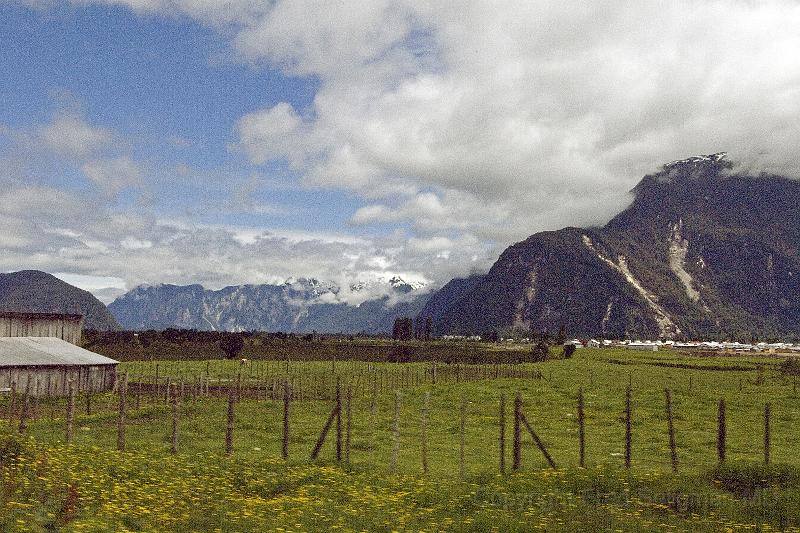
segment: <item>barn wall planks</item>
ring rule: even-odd
[[[0,312],[0,337],[56,337],[76,345],[80,344],[83,322],[83,317],[79,315],[66,315],[39,313],[22,313]]]
[[[74,380],[76,391],[87,392],[101,392],[113,389],[116,376],[116,365],[95,365],[91,366],[53,366],[27,367],[21,366],[0,368],[0,390],[11,388],[11,383],[16,382],[16,391],[23,392],[30,378],[31,388],[30,395],[42,397],[51,396],[63,397],[68,395],[70,379]]]

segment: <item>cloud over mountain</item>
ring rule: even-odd
[[[375,0],[360,3],[283,0],[268,3],[245,0],[73,0],[72,5],[106,4],[132,10],[138,16],[188,20],[208,28],[226,57],[257,70],[274,69],[315,89],[307,106],[282,98],[242,113],[226,140],[233,158],[242,157],[240,172],[206,172],[182,161],[165,170],[161,161],[145,161],[117,142],[121,136],[106,126],[88,124],[79,114],[56,114],[48,123],[21,133],[2,127],[0,135],[36,145],[51,158],[68,157],[93,188],[89,198],[9,165],[0,171],[31,209],[26,216],[4,206],[0,216],[15,232],[2,238],[18,244],[0,264],[123,278],[129,286],[141,282],[196,282],[213,287],[299,275],[345,282],[365,274],[406,273],[437,282],[486,266],[505,245],[543,229],[601,224],[631,201],[627,192],[640,177],[667,161],[693,154],[726,151],[750,173],[765,171],[800,177],[796,141],[800,136],[800,64],[794,56],[800,45],[800,4],[787,0],[744,2],[731,0],[568,3],[551,1],[449,2]],[[350,225],[333,228],[333,239],[317,238],[321,227],[298,229],[294,240],[271,223],[210,223],[198,219],[220,198],[229,211],[256,217],[291,214],[281,205],[263,205],[249,198],[266,190],[276,167],[290,176],[294,187],[324,195],[331,191],[353,198],[341,208]],[[58,213],[46,225],[34,213],[59,210],[87,209],[85,221],[65,220]],[[186,194],[159,199],[156,182],[185,184]],[[189,140],[176,150],[201,150]],[[181,202],[193,193],[200,199],[188,206]],[[144,211],[135,202],[156,207]]]

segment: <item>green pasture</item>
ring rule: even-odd
[[[605,349],[582,349],[572,359],[522,365],[533,376],[538,369],[541,378],[500,378],[464,380],[470,365],[460,366],[458,382],[442,362],[437,367],[440,379],[433,385],[431,363],[400,364],[320,361],[304,363],[217,361],[125,362],[119,368],[133,380],[128,392],[125,430],[127,461],[194,463],[197,457],[223,465],[241,465],[278,472],[287,467],[281,460],[283,402],[280,396],[273,400],[268,388],[289,376],[329,387],[338,379],[343,392],[358,380],[351,403],[351,462],[335,462],[335,425],[331,428],[319,458],[312,466],[308,457],[334,404],[333,398],[294,400],[290,403],[288,468],[335,468],[342,483],[376,485],[389,495],[410,479],[437,484],[465,498],[464,518],[475,505],[501,506],[509,529],[522,529],[546,515],[541,499],[518,494],[511,487],[533,483],[527,490],[549,490],[561,509],[547,515],[547,530],[579,530],[576,516],[611,522],[623,530],[654,530],[660,522],[675,529],[719,530],[721,524],[757,524],[783,528],[800,525],[800,480],[800,394],[792,377],[779,373],[781,359],[748,355],[708,357],[664,352],[650,353]],[[73,450],[101,449],[103,455],[116,452],[118,395],[108,393],[91,397],[89,416],[82,394],[77,402]],[[643,489],[702,496],[704,504],[691,512],[647,501],[638,503],[639,517],[623,512],[620,516],[587,500],[586,489],[599,489],[618,495],[630,490],[629,482]],[[542,455],[523,429],[522,467],[519,473],[500,477],[499,415],[501,394],[506,400],[506,469],[511,472],[514,396],[521,393],[524,413],[557,464],[558,471],[551,474]],[[727,459],[736,478],[740,468],[779,504],[755,503],[721,486],[717,468],[717,410],[720,397],[727,402]],[[35,404],[36,420],[29,422],[28,434],[37,445],[49,450],[64,450],[65,402],[42,399]],[[185,393],[179,405],[179,452],[174,458],[170,453],[172,412],[163,394],[137,394],[136,382],[151,383],[156,363],[160,377],[184,383]],[[234,383],[239,374],[243,385],[258,391],[236,402],[232,458],[223,454],[228,397],[224,389],[211,396],[193,394],[200,380],[225,387]],[[760,465],[764,456],[764,404],[771,404],[771,461],[782,473],[777,487]],[[625,389],[632,387],[632,470],[627,474],[623,467]],[[672,392],[679,474],[671,474],[664,389]],[[578,468],[577,397],[580,389],[585,396],[587,469]],[[427,428],[428,475],[422,473],[422,407],[426,393],[431,394]],[[476,522],[444,524],[438,517],[434,522],[440,530],[482,530]],[[460,411],[465,404],[464,475],[460,476]],[[393,526],[375,522],[378,512],[366,525],[353,522],[343,528],[391,530]],[[393,465],[395,407],[399,395],[399,448]],[[322,491],[309,473],[310,487],[299,482],[286,491]],[[369,376],[382,372],[396,376],[379,388]],[[288,530],[302,530],[312,524],[304,517],[299,528],[287,523]],[[427,494],[432,507],[445,494]],[[414,522],[412,529],[427,529],[425,520]],[[342,434],[346,437],[346,413],[342,411]],[[141,528],[155,527],[145,520]]]

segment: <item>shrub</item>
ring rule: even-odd
[[[549,356],[549,349],[547,343],[541,340],[533,346],[531,353],[531,362],[543,362],[547,360]]]
[[[23,444],[15,434],[10,433],[8,434],[0,434],[0,467],[7,465],[14,464],[23,450]]]
[[[573,356],[575,352],[577,347],[573,344],[568,344],[563,347],[562,356],[564,359],[568,359],[572,357]]]
[[[738,463],[730,462],[717,466],[713,472],[713,479],[722,488],[741,497],[751,497],[759,490],[774,487],[783,488],[800,483],[800,471],[795,467],[780,464],[768,465],[757,463]]]
[[[782,374],[787,375],[796,376],[800,376],[800,359],[794,358],[787,358],[779,365],[779,370]]]

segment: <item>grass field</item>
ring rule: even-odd
[[[171,410],[161,397],[140,396],[137,410],[133,384],[127,397],[126,452],[117,452],[117,397],[108,393],[91,398],[91,415],[85,415],[85,400],[79,397],[74,444],[64,445],[64,402],[40,401],[26,438],[6,437],[2,456],[3,490],[0,494],[0,530],[46,530],[48,526],[68,530],[227,531],[300,530],[531,530],[576,531],[599,530],[648,531],[657,530],[794,529],[800,528],[800,396],[792,379],[778,373],[780,359],[745,356],[698,357],[693,355],[584,349],[573,358],[523,366],[534,378],[479,379],[479,370],[459,367],[459,377],[440,364],[437,384],[431,384],[431,363],[389,364],[338,362],[335,369],[342,386],[361,378],[353,399],[350,464],[335,463],[333,428],[317,461],[309,462],[310,452],[334,404],[329,397],[291,401],[289,461],[281,461],[283,402],[262,390],[237,402],[233,456],[224,456],[227,397],[192,397],[187,391],[180,408],[179,453],[171,455]],[[159,374],[194,384],[200,375],[224,385],[243,371],[245,386],[276,381],[286,370],[278,363],[242,367],[235,361],[159,362]],[[523,435],[522,468],[514,474],[499,475],[499,406],[501,393],[506,397],[507,470],[511,471],[512,405],[515,393],[522,393],[524,412],[559,468],[552,471],[528,435]],[[311,391],[333,388],[332,363],[318,362],[294,363],[289,373],[304,376]],[[633,401],[632,469],[623,469],[625,389],[631,384]],[[671,473],[663,389],[672,392],[679,472]],[[717,401],[727,401],[728,448],[725,467],[717,467]],[[578,468],[577,394],[580,388],[586,397],[586,468]],[[421,409],[426,391],[430,393],[427,445],[429,473],[422,475]],[[148,384],[155,362],[127,362],[120,366],[131,378]],[[763,413],[766,402],[771,404],[771,467],[764,468]],[[395,389],[399,390],[399,448],[393,469]],[[464,475],[460,477],[460,405],[465,402]],[[380,373],[396,376],[379,387],[363,377]]]

